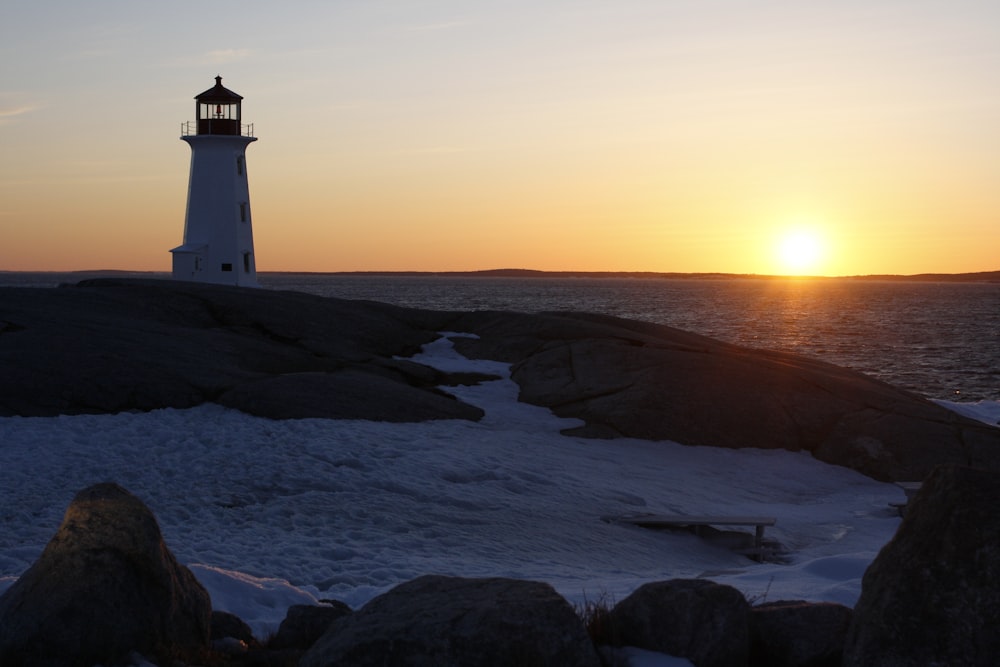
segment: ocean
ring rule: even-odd
[[[713,278],[621,277],[509,277],[488,275],[470,276],[442,274],[324,274],[258,273],[258,280],[264,288],[299,291],[340,298],[373,300],[411,307],[445,310],[587,311],[664,324],[741,345],[795,352],[851,368],[929,398],[965,402],[1000,399],[1000,283],[934,282],[929,281],[721,277]],[[0,272],[0,285],[50,286],[106,274],[96,272],[61,274]],[[135,274],[116,272],[117,276],[163,277],[167,274]]]

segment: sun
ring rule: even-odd
[[[796,229],[785,232],[778,240],[776,250],[777,260],[783,273],[794,275],[816,274],[824,258],[825,252],[825,243],[820,233],[811,229]]]

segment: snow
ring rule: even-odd
[[[981,400],[974,402],[958,402],[942,400],[934,400],[934,402],[962,415],[969,418],[980,421],[991,426],[996,426],[1000,425],[1000,401]]]
[[[578,424],[516,400],[518,390],[505,363],[465,360],[444,336],[413,359],[441,369],[492,372],[503,379],[447,390],[487,411],[481,423],[447,420],[417,424],[312,419],[273,421],[211,405],[185,410],[165,409],[148,413],[0,419],[0,592],[37,559],[76,492],[99,481],[116,481],[144,501],[156,515],[168,546],[210,591],[214,608],[238,614],[263,639],[275,631],[289,606],[335,597],[356,608],[395,585],[429,572],[471,577],[504,576],[549,582],[574,605],[601,598],[613,604],[647,581],[702,576],[733,585],[754,601],[797,599],[855,604],[864,570],[900,523],[889,503],[904,501],[902,489],[797,453],[780,450],[735,450],[629,439],[593,440],[563,436],[558,430]],[[599,517],[637,512],[709,515],[764,515],[778,518],[766,534],[787,549],[787,563],[759,563],[686,533],[661,532],[601,521]],[[633,665],[686,664],[665,656],[629,649]],[[1000,403],[976,410],[996,422]]]

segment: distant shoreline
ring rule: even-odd
[[[987,283],[1000,283],[1000,270],[964,273],[926,273],[905,275],[897,274],[874,274],[843,276],[802,276],[708,272],[694,273],[638,271],[548,271],[528,269],[490,269],[472,271],[258,271],[258,275],[369,276],[402,277],[520,278],[621,278],[651,280],[658,279],[686,280],[835,280],[922,282]],[[135,271],[115,269],[94,269],[69,271],[18,271],[0,270],[0,276],[22,274],[59,274],[84,277],[113,274],[133,276],[170,276],[168,271]]]
[[[400,277],[415,276],[465,277],[560,278],[608,278],[706,280],[762,279],[769,280],[858,280],[944,282],[978,282],[991,283],[1000,282],[1000,270],[994,271],[952,274],[930,273],[909,275],[879,274],[848,276],[797,276],[754,274],[741,274],[714,272],[696,273],[635,271],[546,271],[527,269],[494,269],[474,271],[339,271],[321,272],[299,271],[259,271],[258,275],[290,275],[391,276]]]

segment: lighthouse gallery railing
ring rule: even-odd
[[[211,132],[211,124],[213,119],[202,119],[199,121],[185,121],[181,123],[181,136],[191,136],[201,134],[211,134],[232,135],[237,133],[228,131],[233,121],[227,120],[226,131],[215,133]],[[252,123],[247,124],[240,124],[240,129],[239,133],[241,136],[254,137],[254,127]],[[207,129],[208,130],[199,132],[199,129]]]

